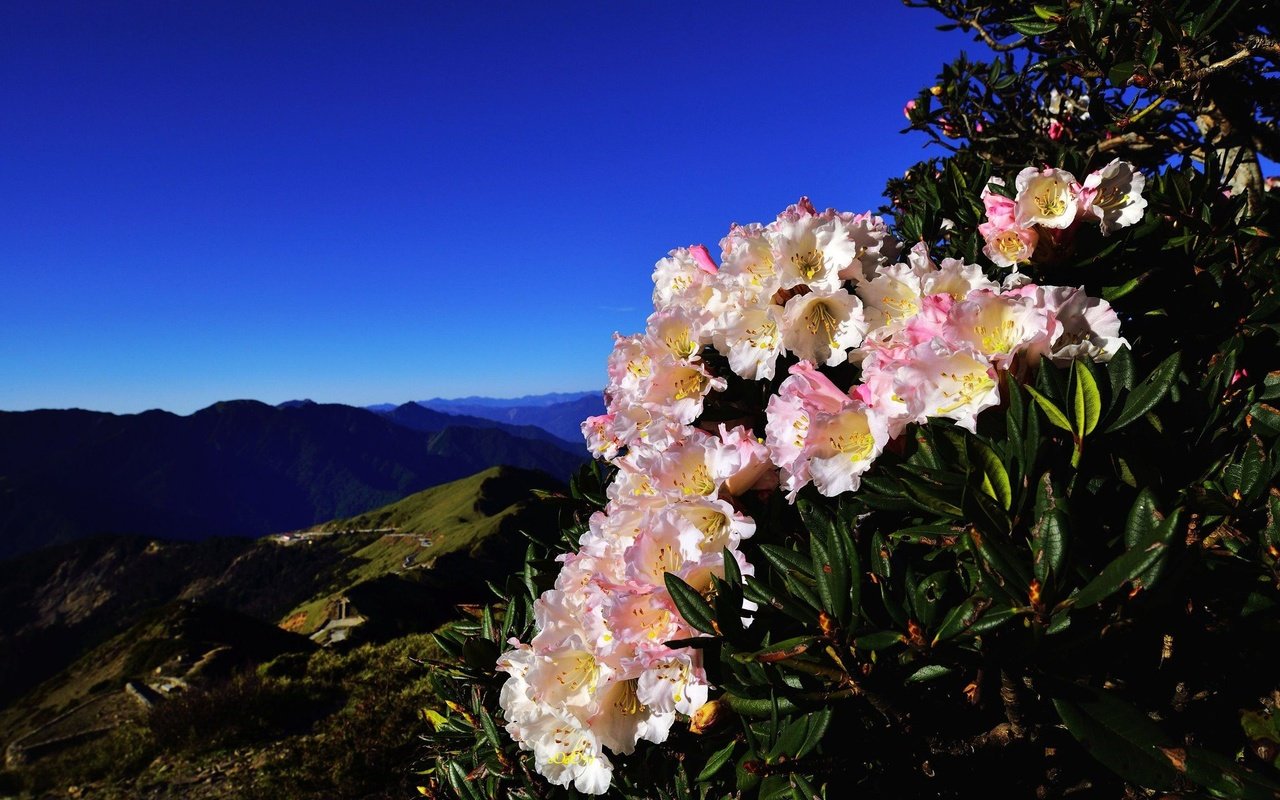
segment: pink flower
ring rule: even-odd
[[[987,224],[996,226],[997,230],[1003,230],[1015,225],[1016,206],[1014,200],[991,190],[991,186],[1004,186],[1004,181],[999,178],[991,178],[987,186],[983,188],[980,196],[986,210]]]
[[[915,99],[911,99],[904,105],[903,112],[904,116],[909,120],[911,119],[911,113],[917,106],[917,102]]]
[[[1056,141],[1060,139],[1066,131],[1065,127],[1057,120],[1052,120],[1049,124],[1047,134],[1051,140]]]
[[[701,244],[689,246],[689,251],[697,265],[700,269],[709,274],[714,275],[718,272],[718,267],[712,259],[706,246]]]

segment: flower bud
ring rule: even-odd
[[[704,703],[692,716],[690,726],[690,732],[699,735],[706,733],[723,723],[731,712],[726,703],[721,698]]]

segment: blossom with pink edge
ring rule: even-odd
[[[657,262],[652,277],[654,283],[653,302],[656,310],[678,305],[689,309],[703,307],[715,280],[714,272],[709,273],[688,248],[678,248],[671,251],[667,257]]]
[[[588,417],[580,424],[580,429],[593,458],[609,461],[617,456],[624,444],[615,431],[616,414],[606,414]]]
[[[1061,326],[1061,332],[1052,342],[1049,355],[1055,364],[1066,365],[1079,358],[1087,358],[1097,362],[1108,362],[1120,348],[1130,346],[1128,341],[1120,335],[1120,319],[1106,300],[1090,296],[1080,287],[1042,287],[1045,306],[1052,312]]]
[[[1010,268],[1030,261],[1040,237],[1034,228],[1015,226],[1001,229],[984,222],[978,229],[986,243],[982,251],[996,266]]]
[[[749,380],[768,380],[774,376],[778,359],[784,352],[782,331],[784,323],[781,305],[763,304],[740,309],[720,330],[715,343],[718,351],[728,358],[730,367],[734,373]]]
[[[765,228],[756,222],[748,225],[732,225],[728,235],[721,240],[722,261],[719,273],[722,285],[729,287],[746,302],[754,303],[767,302],[780,287],[780,279],[769,240],[765,235]]]
[[[951,419],[960,427],[976,433],[976,418],[982,410],[998,404],[1000,399],[996,371],[989,361],[971,350],[951,347],[937,338],[914,348],[910,362],[895,372],[896,389],[900,394],[913,396],[913,403],[919,410],[921,423],[929,418]]]
[[[833,292],[841,288],[843,280],[839,274],[855,263],[858,249],[852,238],[850,224],[831,213],[815,214],[805,197],[801,203],[791,207],[766,228],[765,235],[770,244],[783,290],[803,286],[815,292]]]
[[[1024,352],[1033,357],[1048,351],[1050,344],[1057,336],[1062,327],[1048,311],[1031,298],[986,290],[972,293],[964,300],[954,304],[949,315],[952,331],[950,341],[968,346],[995,366],[1007,367],[1016,354]]]
[[[1002,230],[1016,225],[1017,210],[1015,200],[993,190],[992,187],[1005,187],[1004,179],[992,177],[982,191],[980,197],[984,205],[987,223],[993,225]]]
[[[1062,229],[1069,227],[1075,220],[1079,205],[1081,186],[1072,174],[1064,170],[1047,167],[1041,171],[1034,167],[1028,167],[1019,173],[1015,182],[1017,192],[1015,200],[1017,224],[1022,226],[1039,225],[1047,228]]]
[[[1081,192],[1081,213],[1098,218],[1102,235],[1109,235],[1113,229],[1126,227],[1140,221],[1148,202],[1141,196],[1145,185],[1145,176],[1130,163],[1115,159],[1104,167],[1092,173],[1085,179]]]
[[[978,264],[965,264],[960,259],[947,258],[942,260],[937,270],[925,274],[921,279],[922,294],[927,296],[943,293],[948,295],[954,300],[962,300],[972,292],[982,290],[997,290],[999,285],[987,278]]]
[[[840,289],[826,294],[814,292],[794,296],[787,301],[783,314],[783,342],[786,349],[801,359],[832,366],[848,361],[848,350],[861,344],[867,331],[861,300],[844,290]]]
[[[814,485],[822,495],[833,496],[858,490],[862,476],[881,452],[889,439],[887,420],[860,400],[853,399],[837,414],[819,413],[811,426],[802,458],[807,456],[809,474]]]

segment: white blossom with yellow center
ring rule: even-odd
[[[1048,228],[1063,229],[1068,227],[1074,222],[1079,207],[1080,185],[1073,175],[1067,171],[1053,168],[1039,170],[1034,167],[1028,167],[1020,172],[1015,181],[1016,190],[1015,205],[1017,222],[1022,226],[1037,225]]]
[[[867,331],[862,304],[859,298],[842,289],[827,294],[811,293],[794,296],[787,301],[783,314],[783,342],[786,349],[800,359],[829,366],[845,363],[848,359],[848,350],[861,344]]]

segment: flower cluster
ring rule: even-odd
[[[1005,186],[1002,179],[993,178],[981,194],[988,219],[978,228],[986,243],[983,253],[999,267],[1013,267],[1029,261],[1044,236],[1063,238],[1082,220],[1091,219],[1097,222],[1103,235],[1109,235],[1113,230],[1131,225],[1141,219],[1147,203],[1142,196],[1146,178],[1130,164],[1117,159],[1086,177],[1082,185],[1071,173],[1061,169],[1028,167],[1020,172],[1015,180],[1016,196],[1009,198],[991,188]]]
[[[878,216],[817,210],[804,198],[768,224],[734,225],[721,243],[719,265],[703,245],[674,250],[654,269],[654,311],[643,334],[617,337],[608,365],[607,413],[584,421],[582,430],[592,453],[617,467],[605,510],[593,516],[576,552],[565,555],[555,586],[534,603],[537,633],[529,643],[514,641],[497,666],[509,676],[500,695],[510,735],[534,756],[537,769],[553,783],[602,794],[613,779],[608,753],[630,754],[641,740],[663,742],[678,716],[693,716],[707,700],[709,688],[698,649],[666,647],[667,642],[701,635],[682,618],[665,585],[668,573],[707,595],[730,557],[744,576],[754,572],[738,548],[756,529],[737,501],[746,493],[785,490],[790,500],[808,483],[827,496],[858,490],[862,473],[910,423],[942,418],[973,431],[978,413],[999,402],[999,373],[1039,359],[1109,358],[1122,345],[1118,319],[1107,303],[1076,288],[1035,285],[1016,272],[1002,285],[989,280],[978,265],[947,258],[935,264],[922,243],[899,260],[899,248]],[[750,401],[722,402],[730,383],[758,382]]]

